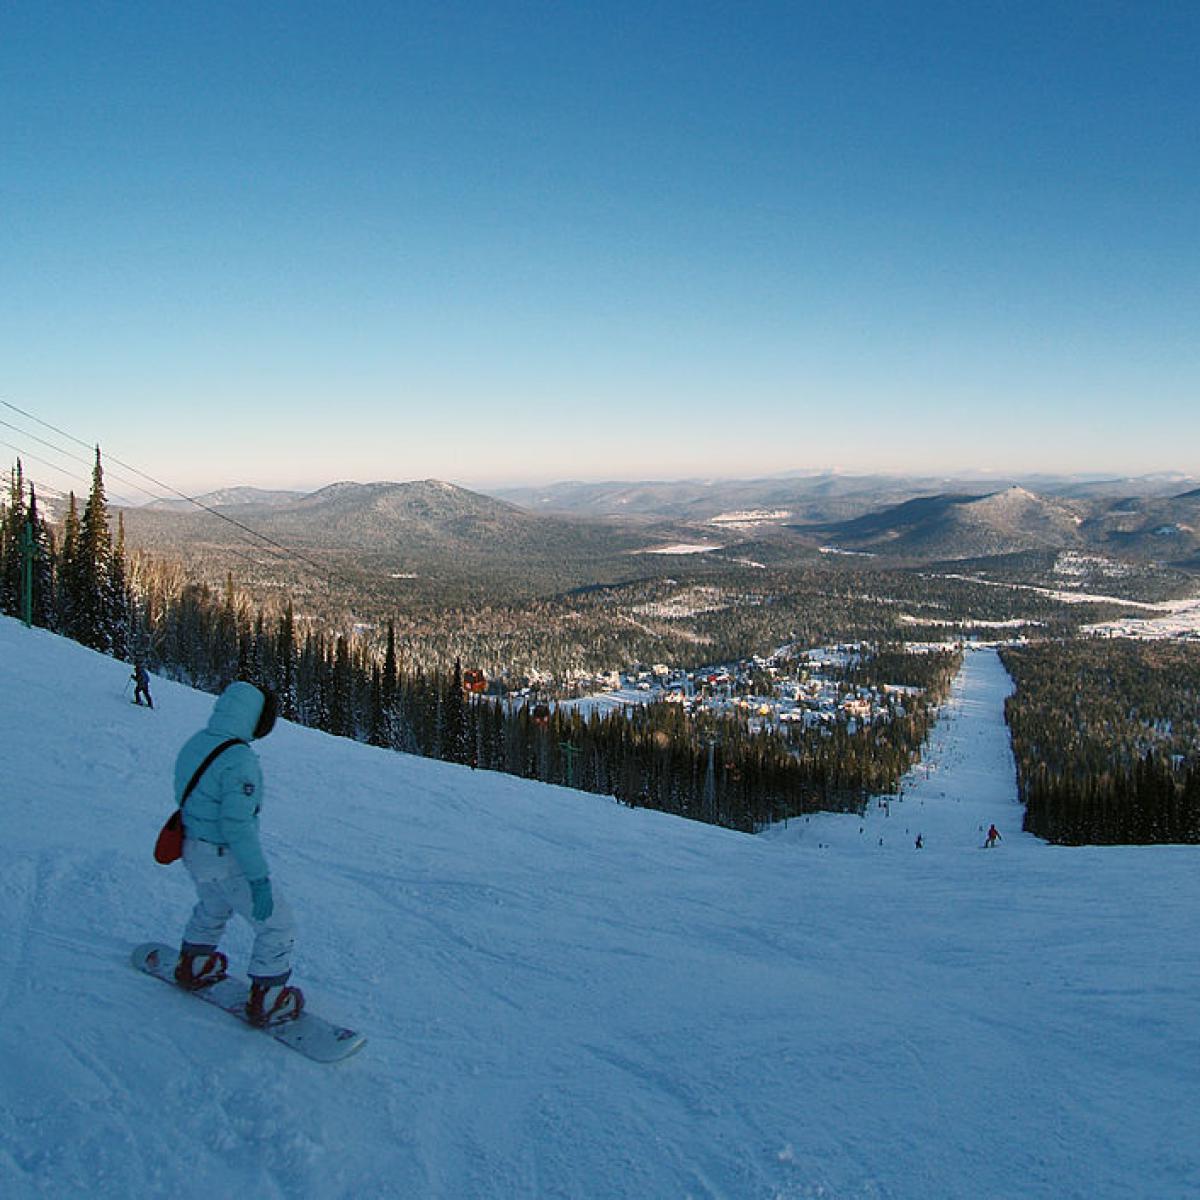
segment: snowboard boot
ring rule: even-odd
[[[189,948],[181,951],[174,974],[177,984],[188,990],[198,990],[212,985],[226,978],[227,957],[216,948],[199,950]]]
[[[263,1027],[293,1020],[300,1016],[304,1006],[304,996],[300,989],[293,986],[286,986],[286,975],[281,978],[269,979],[252,978],[250,992],[245,1008],[247,1020],[253,1025]]]

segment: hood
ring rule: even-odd
[[[239,738],[248,742],[254,739],[254,732],[265,703],[264,693],[252,684],[239,681],[229,685],[216,700],[207,728],[210,733],[226,738]]]

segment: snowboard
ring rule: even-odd
[[[246,1017],[244,1009],[250,986],[247,980],[232,974],[211,986],[193,991],[179,987],[174,978],[174,969],[178,956],[178,950],[162,943],[149,942],[138,946],[132,953],[132,963],[134,967],[167,983],[185,994],[196,996],[223,1009],[239,1019],[250,1028],[268,1035],[315,1061],[325,1063],[340,1061],[359,1051],[366,1042],[365,1035],[331,1023],[305,1009],[298,1018],[265,1027],[253,1026]]]

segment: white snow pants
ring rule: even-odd
[[[286,976],[290,970],[295,937],[295,926],[291,907],[272,883],[274,909],[265,921],[253,920],[251,892],[248,881],[232,852],[227,848],[192,838],[185,838],[182,858],[197,890],[198,899],[184,932],[184,941],[193,945],[217,948],[230,916],[237,912],[251,924],[255,935],[248,972],[252,977],[273,979]]]

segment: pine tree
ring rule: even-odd
[[[122,659],[129,657],[132,638],[131,633],[131,602],[127,574],[123,512],[119,513],[117,538],[110,559],[107,583],[109,632],[111,653],[116,657]]]
[[[81,520],[77,563],[79,590],[76,616],[76,639],[95,650],[107,651],[111,648],[113,636],[113,602],[110,589],[112,546],[105,495],[100,450],[97,446],[91,492]]]
[[[336,642],[334,663],[332,668],[331,691],[329,703],[329,732],[339,736],[353,736],[355,728],[352,699],[353,693],[349,644],[345,635],[339,635]]]
[[[78,638],[81,625],[79,614],[83,605],[81,573],[81,527],[76,496],[71,490],[68,500],[68,509],[64,522],[62,545],[59,561],[57,597],[58,616],[57,621],[59,631],[69,638]]]
[[[369,717],[367,739],[373,746],[385,747],[389,745],[389,724],[383,696],[382,669],[377,663],[372,666],[369,706]]]
[[[245,651],[239,636],[239,616],[231,571],[227,571],[222,606],[217,617],[211,655],[211,677],[214,684],[222,687],[237,678],[248,678],[245,669]]]
[[[441,755],[447,761],[464,763],[468,761],[461,661],[456,657],[452,676],[444,692],[442,719],[442,729],[443,745]]]
[[[395,625],[393,620],[389,620],[387,628],[387,639],[381,684],[382,688],[382,699],[385,709],[391,709],[395,702],[399,679],[395,632]]]
[[[33,531],[34,543],[33,584],[33,624],[48,629],[53,626],[55,601],[54,592],[54,545],[53,536],[39,514],[35,489],[31,482],[27,519]]]
[[[15,615],[19,615],[21,602],[22,557],[21,540],[26,518],[22,464],[18,458],[11,473],[9,502],[0,521],[0,544],[2,551],[0,562],[0,611]]]
[[[296,670],[296,654],[293,603],[289,598],[285,611],[280,620],[276,637],[275,659],[276,663],[276,682],[281,716],[288,720],[295,720],[298,714]]]

